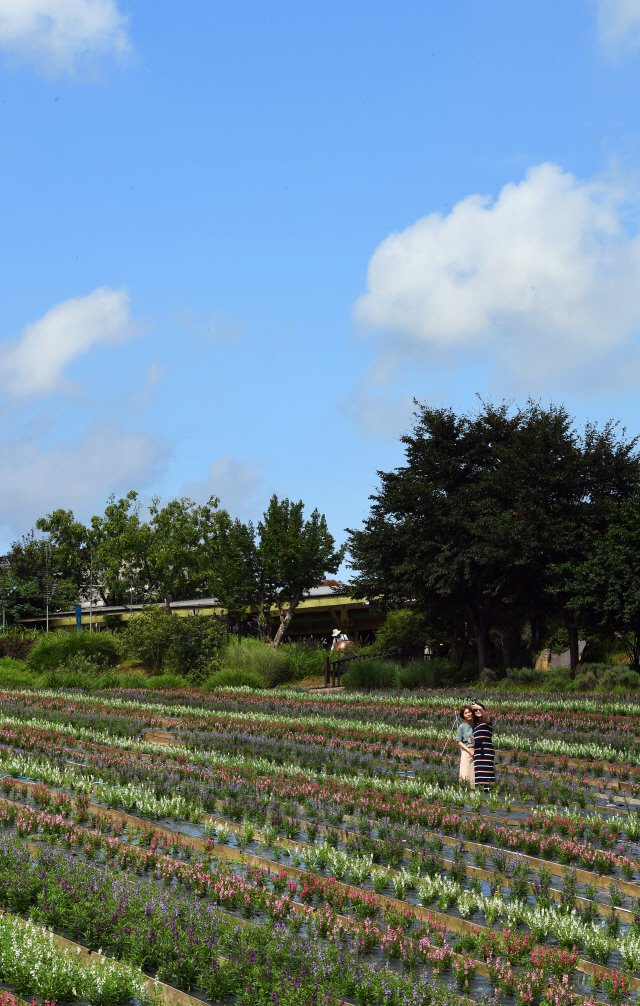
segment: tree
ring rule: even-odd
[[[259,564],[254,529],[251,523],[245,525],[238,520],[232,521],[225,510],[218,513],[217,533],[208,539],[204,561],[207,568],[206,581],[210,594],[215,597],[226,611],[228,620],[232,625],[239,624],[239,640],[242,634],[242,623],[246,610],[257,603],[259,588]]]
[[[409,599],[434,619],[448,612],[451,619],[463,617],[475,639],[480,672],[487,664],[492,627],[499,628],[503,636],[529,616],[538,621],[556,605],[562,609],[578,648],[575,614],[549,579],[549,566],[582,555],[585,528],[603,520],[606,499],[627,497],[640,475],[635,441],[617,440],[613,423],[600,430],[588,426],[583,438],[577,434],[564,407],[544,409],[532,402],[512,412],[508,405],[483,404],[477,415],[456,416],[452,410],[420,406],[413,431],[402,438],[406,448],[407,465],[389,473],[379,472],[381,486],[362,530],[350,531],[349,548],[357,575],[353,586],[354,596],[380,599],[379,603],[394,607]]]
[[[123,637],[125,645],[131,654],[139,659],[156,674],[168,667],[182,674],[194,683],[199,683],[216,669],[214,662],[222,641],[222,631],[216,619],[206,616],[196,616],[185,618],[171,614],[161,607],[148,606],[131,619]]]
[[[274,648],[278,647],[290,623],[296,608],[306,591],[324,579],[327,573],[336,573],[344,556],[345,548],[334,549],[335,540],[328,530],[325,516],[314,510],[308,522],[303,519],[304,502],[292,503],[287,499],[280,500],[274,495],[258,526],[259,540],[257,547],[256,591],[259,612],[258,617],[261,637],[265,642],[268,635],[268,620],[271,607],[277,607],[280,623],[271,644]]]
[[[11,550],[5,558],[9,561],[9,575],[13,582],[13,586],[8,593],[6,604],[7,621],[16,623],[25,618],[42,616],[45,610],[45,579],[43,547],[43,540],[35,537],[33,529],[19,540],[12,543]],[[64,558],[53,542],[51,550],[50,570],[55,573],[48,589],[55,585],[51,603],[52,607],[67,607],[73,604],[77,595],[76,581]]]
[[[161,509],[158,498],[154,497],[149,508],[150,521],[141,520],[138,493],[131,491],[127,496],[116,501],[114,496],[109,497],[103,517],[92,517],[92,537],[103,571],[103,585],[99,588],[106,603],[123,603],[130,585],[134,584],[136,595],[150,601],[169,595],[175,600],[190,598],[206,583],[206,570],[203,566],[203,555],[211,538],[217,536],[219,523],[227,512],[217,510],[218,500],[211,497],[205,505],[198,505],[187,498],[174,499]]]
[[[580,563],[569,562],[556,565],[551,571],[562,588],[568,606],[586,613],[598,629],[615,633],[624,645],[633,670],[640,671],[640,573],[638,569],[638,557],[640,553],[640,492],[638,488],[631,499],[610,506],[605,529],[589,529],[585,541],[585,555]]]

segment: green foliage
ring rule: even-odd
[[[212,674],[204,683],[203,688],[206,690],[211,690],[222,687],[236,687],[247,686],[254,689],[263,689],[265,685],[264,679],[254,672],[240,667],[226,667]]]
[[[350,532],[349,548],[357,574],[351,596],[376,599],[392,608],[410,600],[435,623],[449,624],[450,632],[465,622],[477,648],[479,671],[488,664],[492,628],[508,639],[507,629],[515,633],[527,618],[537,628],[554,611],[562,618],[576,647],[579,617],[570,604],[569,590],[553,564],[578,564],[592,549],[584,534],[606,526],[612,499],[628,500],[640,479],[637,443],[616,437],[615,424],[609,423],[601,431],[590,425],[579,435],[564,407],[544,409],[532,401],[524,408],[483,404],[477,415],[456,416],[452,410],[420,406],[414,430],[402,438],[407,454],[406,466],[380,475],[381,485],[363,529]]]
[[[43,541],[36,538],[33,530],[12,544],[8,559],[10,566],[7,577],[9,587],[5,601],[6,619],[9,624],[18,624],[20,619],[39,616],[45,613],[45,601],[43,597],[44,573]],[[50,605],[51,609],[72,606],[77,596],[77,577],[71,574],[64,562],[64,556],[59,555],[57,548],[52,548],[51,559],[51,569],[56,571],[55,588]]]
[[[280,621],[273,643],[277,647],[286,631],[293,614],[305,591],[324,579],[327,572],[336,573],[345,554],[345,548],[335,549],[335,540],[328,530],[325,516],[314,510],[307,522],[303,519],[304,502],[292,503],[287,499],[279,500],[275,494],[258,525],[259,539],[257,547],[257,595],[259,610],[259,623],[262,639],[266,640],[269,627],[269,612],[272,605],[278,609]]]
[[[640,487],[630,499],[610,504],[604,526],[586,529],[584,555],[579,562],[565,562],[553,568],[558,580],[562,582],[569,607],[586,609],[597,626],[617,635],[631,658],[631,666],[640,671],[640,578],[637,560],[640,548]]]
[[[22,661],[8,657],[0,658],[0,687],[4,688],[21,687],[31,687],[34,680],[34,672],[29,669]]]
[[[349,663],[347,673],[342,675],[342,681],[345,687],[352,689],[379,689],[392,688],[396,685],[397,676],[401,669],[400,665],[392,661],[373,658],[354,660]]]
[[[160,674],[165,667],[182,675],[192,683],[197,684],[204,680],[215,667],[218,654],[223,642],[223,632],[216,618],[195,616],[185,619],[167,612],[164,607],[146,606],[141,613],[132,618],[122,638],[127,652],[138,659],[155,674]]]
[[[168,613],[163,607],[148,606],[130,620],[123,635],[123,644],[126,651],[155,673],[160,673],[170,656],[176,633],[176,618]]]
[[[119,650],[114,637],[105,632],[93,633],[73,631],[43,634],[28,654],[27,659],[28,665],[39,672],[66,665],[72,658],[82,655],[96,665],[101,667],[115,665],[119,660]]]
[[[430,633],[429,621],[425,613],[406,608],[388,610],[384,623],[376,633],[375,642],[375,647],[378,652],[390,652],[400,647],[413,650],[423,648],[429,637]]]
[[[523,667],[519,668],[506,668],[506,680],[513,684],[534,686],[542,683],[548,675],[546,672],[528,667]]]
[[[194,684],[200,684],[210,673],[218,668],[218,655],[224,641],[224,632],[216,618],[207,616],[194,616],[186,618],[171,615],[176,623],[174,642],[170,652],[170,667]]]
[[[102,595],[112,603],[123,603],[131,583],[134,587],[134,595],[151,600],[169,595],[175,600],[192,597],[206,583],[207,555],[211,540],[215,540],[223,512],[217,510],[217,500],[211,498],[203,507],[186,498],[172,500],[164,507],[159,507],[159,498],[154,498],[149,509],[150,520],[141,520],[138,493],[131,491],[127,496],[116,501],[114,496],[109,497],[103,517],[93,516],[90,536],[97,552],[103,573]]]
[[[287,643],[280,646],[280,650],[286,655],[288,666],[288,680],[299,681],[305,678],[324,674],[324,668],[326,649],[321,643],[302,644],[298,643]]]
[[[534,689],[546,692],[577,692],[581,693],[593,691],[606,692],[636,691],[640,689],[640,676],[626,665],[586,663],[580,664],[574,675],[570,668],[554,668],[547,672],[526,667],[522,668],[509,668],[506,673],[506,678],[496,687],[508,690],[512,688]]]
[[[289,665],[286,651],[282,649],[276,649],[255,639],[245,639],[240,643],[231,638],[226,650],[220,655],[223,667],[239,669],[250,672],[261,680],[269,688],[287,680]]]
[[[439,668],[436,661],[420,660],[416,660],[408,663],[404,666],[400,666],[396,675],[396,687],[401,689],[432,688],[436,686]]]

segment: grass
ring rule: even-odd
[[[87,690],[97,690],[113,688],[139,689],[182,688],[190,687],[189,682],[178,674],[167,674],[152,676],[140,668],[134,669],[129,664],[120,669],[115,668],[102,671],[98,674],[63,668],[57,668],[41,673],[35,671],[23,662],[12,658],[0,658],[0,688],[73,688]]]

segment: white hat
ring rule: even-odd
[[[340,634],[340,630],[336,628],[335,627],[332,631],[332,634],[335,636]]]

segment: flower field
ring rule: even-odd
[[[0,983],[7,1006],[17,1001],[188,1005],[190,1000],[256,1006],[307,1006],[496,1003],[563,1005],[637,1003],[640,989],[640,707],[634,700],[483,696],[493,718],[498,780],[492,794],[474,793],[458,784],[458,751],[449,737],[453,707],[466,697],[441,691],[379,695],[221,689],[204,695],[195,691],[143,693],[0,692]]]

